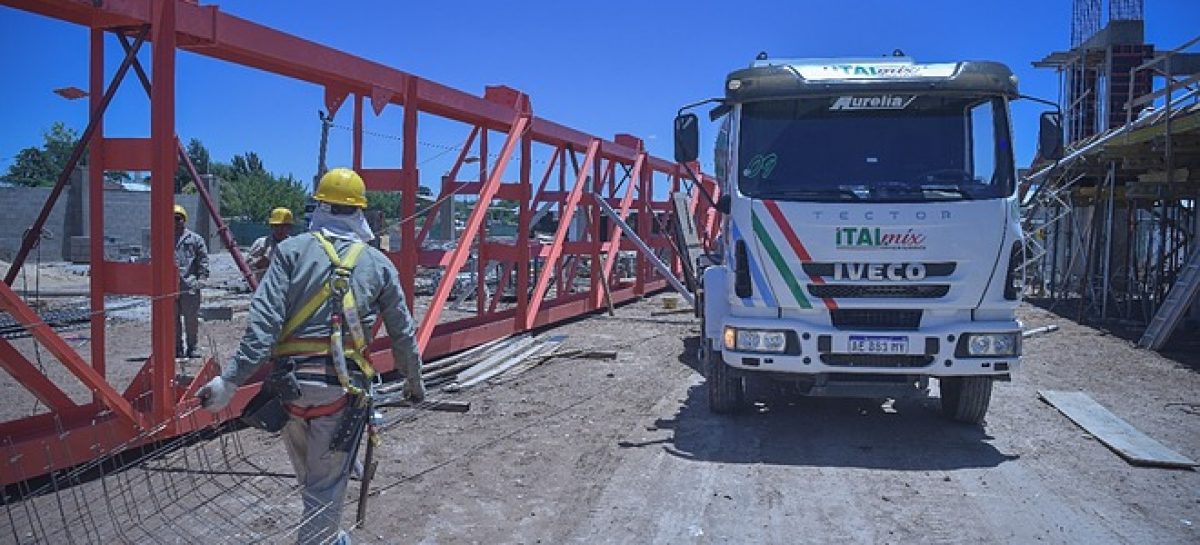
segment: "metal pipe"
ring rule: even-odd
[[[681,294],[690,305],[695,305],[695,297],[676,277],[673,271],[655,255],[648,245],[644,242],[630,226],[622,220],[601,195],[595,193],[591,194],[601,210],[606,215],[622,230],[639,249],[647,260],[668,282],[675,290]]]

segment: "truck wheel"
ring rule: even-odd
[[[743,406],[745,401],[743,379],[736,372],[723,362],[720,352],[707,349],[704,364],[710,409],[713,413],[722,414],[730,414],[738,412]]]
[[[956,421],[972,424],[982,424],[989,406],[993,383],[992,377],[980,376],[969,376],[967,377],[944,377],[939,379],[941,395],[941,408],[944,415]]]

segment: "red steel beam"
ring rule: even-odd
[[[0,338],[0,367],[6,371],[52,411],[61,411],[77,406],[70,398],[6,340]]]
[[[601,282],[609,283],[611,273],[619,255],[620,227],[613,222],[606,244],[601,250],[608,251],[602,267]],[[622,221],[626,220],[632,204],[635,186],[640,184],[646,154],[642,153],[634,164],[631,177],[625,190],[625,194],[620,202],[619,215]],[[603,301],[603,292],[593,293],[593,304],[599,306]]]
[[[106,376],[106,334],[105,289],[107,282],[107,271],[103,264],[105,260],[104,249],[104,238],[95,234],[103,233],[104,215],[104,172],[100,166],[105,164],[107,148],[104,132],[103,115],[97,119],[96,131],[99,136],[91,140],[89,151],[93,167],[88,169],[89,243],[89,299],[91,315],[89,327],[91,344],[90,353],[93,368],[101,377]],[[102,30],[92,29],[90,33],[89,70],[89,111],[92,116],[105,109],[101,97],[104,87],[104,34]],[[101,402],[100,397],[94,393],[92,401],[97,404]]]
[[[594,140],[588,147],[583,161],[577,173],[576,181],[564,204],[560,208],[560,219],[549,254],[545,258],[546,265],[535,286],[528,310],[529,314],[525,324],[525,328],[531,328],[549,286],[549,280],[556,270],[555,265],[561,254],[571,221],[579,204],[585,186],[591,178],[588,172],[595,161],[600,145],[599,140]]]
[[[41,343],[56,359],[62,363],[88,388],[97,394],[108,408],[138,428],[145,428],[142,416],[99,374],[91,367],[48,325],[27,305],[18,296],[7,284],[0,284],[0,309],[5,310],[31,333],[36,341]]]
[[[426,315],[422,321],[417,333],[417,346],[423,351],[430,341],[437,320],[453,286],[455,277],[466,261],[471,248],[470,241],[475,238],[487,213],[488,206],[491,202],[500,183],[500,178],[514,150],[516,143],[529,120],[528,116],[519,116],[513,124],[513,129],[508,135],[496,164],[495,169],[480,193],[478,202],[469,217],[459,243],[452,252],[442,280],[435,292]],[[486,136],[481,143],[486,141]]]
[[[155,374],[151,378],[153,419],[157,422],[167,421],[173,412],[175,401],[173,386],[175,378],[174,353],[177,323],[176,302],[178,287],[178,272],[174,257],[174,187],[173,180],[177,169],[175,103],[176,8],[179,4],[173,0],[158,2],[151,31],[153,43],[151,58],[151,86],[150,129],[152,144],[151,179],[165,182],[152,184],[150,193],[151,273],[151,315],[154,325],[151,334],[151,357],[154,361]]]

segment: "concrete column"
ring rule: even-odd
[[[66,209],[61,227],[54,235],[59,239],[61,259],[69,261],[88,260],[88,247],[87,234],[89,209],[88,205],[87,170],[83,167],[77,167],[69,178],[68,184]],[[75,250],[77,244],[83,250]]]
[[[194,214],[195,220],[193,224],[195,230],[206,242],[211,251],[221,247],[221,243],[217,236],[216,226],[204,204],[203,200],[197,193]],[[202,174],[201,178],[219,213],[220,203],[220,180],[213,174]]]

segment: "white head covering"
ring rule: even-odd
[[[373,233],[361,209],[357,209],[353,214],[343,215],[333,214],[329,203],[319,202],[313,212],[309,227],[309,231],[320,231],[324,236],[364,242],[369,242],[375,238]]]

